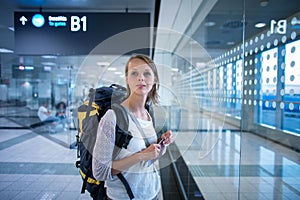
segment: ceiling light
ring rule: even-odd
[[[4,48],[0,48],[0,53],[14,53],[14,51],[9,49]]]
[[[57,59],[57,56],[49,55],[43,55],[42,58],[49,59]]]
[[[297,17],[293,17],[291,21],[291,23],[293,26],[296,25],[300,24],[300,18],[298,21]]]
[[[258,23],[256,23],[255,26],[257,28],[261,28],[266,26],[266,23],[260,22]]]
[[[260,6],[264,7],[268,5],[269,1],[267,0],[260,0]]]
[[[29,87],[30,85],[31,84],[27,81],[26,81],[21,85],[24,87]]]
[[[107,66],[111,64],[108,62],[97,62],[97,65],[102,66]]]
[[[56,63],[50,62],[43,62],[40,64],[44,65],[48,66],[46,65],[51,66],[56,66]]]
[[[225,44],[230,45],[234,45],[236,43],[232,41],[229,41]]]
[[[111,71],[116,71],[116,68],[112,67],[110,67],[106,70]]]
[[[51,71],[52,68],[49,66],[44,66],[44,71]]]
[[[212,21],[208,22],[204,22],[206,23],[204,25],[208,27],[211,27],[216,25],[216,23]]]
[[[196,62],[196,67],[198,68],[202,68],[206,66],[206,63],[204,62]]]

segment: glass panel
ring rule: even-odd
[[[260,1],[245,0],[245,18],[246,19],[244,49],[244,62],[243,109],[241,121],[243,131],[241,139],[241,152],[240,191],[239,195],[240,199],[296,199],[300,197],[298,184],[294,181],[299,179],[299,156],[299,147],[298,143],[300,138],[297,132],[299,125],[298,117],[294,114],[298,111],[289,108],[289,106],[293,107],[298,101],[294,92],[290,93],[291,89],[295,89],[299,86],[299,82],[292,82],[298,73],[295,66],[298,58],[291,52],[296,52],[299,35],[298,22],[299,16],[299,3],[295,0],[289,1],[289,5],[282,2]],[[297,173],[288,173],[292,169]],[[294,162],[287,162],[291,159]]]
[[[281,109],[285,110],[284,111],[283,118],[283,129],[297,133],[300,133],[300,67],[296,67],[300,65],[300,59],[298,55],[300,55],[300,40],[286,44],[285,66],[284,71],[284,99],[283,97],[284,103],[280,102]],[[283,93],[281,90],[281,97]],[[283,109],[283,103],[285,108]]]
[[[17,56],[17,57],[2,64],[10,67],[11,71],[10,73],[5,71],[6,76],[9,80],[8,84],[1,87],[3,91],[7,94],[5,97],[7,102],[6,107],[1,107],[1,114],[5,115],[5,119],[9,120],[14,123],[9,124],[10,128],[17,127],[29,128],[36,133],[40,134],[66,147],[70,147],[75,143],[76,137],[76,120],[74,117],[74,108],[76,108],[76,103],[72,97],[72,89],[74,86],[76,71],[70,64],[64,64],[72,61],[74,65],[79,66],[81,61],[82,57],[44,56]],[[38,115],[38,110],[46,101],[47,103],[46,108],[49,112],[53,120],[57,116],[58,122],[53,122],[42,123],[41,119]],[[63,111],[58,118],[58,111],[60,110]],[[59,107],[60,103],[65,106]]]
[[[299,130],[296,105],[298,105],[297,92],[298,83],[297,81],[298,73],[295,69],[298,60],[291,55],[297,55],[297,45],[287,45],[298,40],[299,36],[298,22],[299,14],[299,2],[290,1],[288,6],[282,2],[254,1],[247,0],[243,2],[239,1],[211,1],[205,2],[192,1],[192,12],[188,13],[186,18],[187,22],[180,31],[184,30],[185,36],[191,37],[191,40],[179,39],[175,49],[169,56],[172,67],[177,69],[172,72],[173,79],[171,87],[176,95],[183,97],[184,101],[180,104],[182,124],[178,128],[176,143],[185,162],[205,199],[265,199],[284,198],[286,190],[281,190],[283,177],[279,169],[288,169],[283,164],[278,147],[285,154],[289,152],[284,146],[299,149],[299,139],[294,134],[290,134],[285,130],[295,133]],[[292,86],[294,90],[288,89],[287,78]],[[274,141],[283,145],[274,147]],[[297,188],[292,182],[289,186]],[[294,194],[300,192],[295,189]]]
[[[186,10],[185,14],[180,21],[182,26],[178,30],[179,21],[174,22],[175,26],[171,23],[171,27],[180,33],[184,32],[184,36],[178,37],[174,33],[167,35],[168,30],[161,36],[166,44],[162,49],[167,50],[172,44],[168,38],[178,38],[178,42],[169,54],[161,51],[157,55],[157,61],[166,64],[165,60],[171,68],[177,68],[172,71],[172,88],[181,108],[181,122],[176,134],[176,146],[188,168],[199,189],[200,193],[194,191],[191,185],[186,186],[189,192],[188,199],[198,199],[202,194],[204,199],[238,199],[239,181],[241,136],[240,131],[240,122],[236,116],[242,116],[242,107],[241,103],[243,78],[242,44],[243,40],[243,2],[212,1],[180,1],[176,19],[181,18],[182,9]],[[189,175],[179,172],[183,179],[192,179]],[[179,169],[183,169],[178,158],[176,165]],[[170,119],[172,124],[176,124],[176,117]],[[171,112],[171,116],[178,116]],[[171,60],[164,58],[169,56]],[[171,102],[172,111],[174,106]]]

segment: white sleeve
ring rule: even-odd
[[[116,116],[113,110],[109,109],[101,119],[98,127],[96,140],[93,152],[93,159],[92,164],[93,170],[93,174],[96,179],[101,181],[105,180],[112,179],[111,168],[112,170],[112,160],[113,152],[115,144],[115,134],[116,120]]]

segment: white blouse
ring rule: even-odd
[[[113,110],[108,110],[99,123],[96,142],[94,147],[93,156],[93,174],[95,178],[101,181],[105,180],[108,196],[112,199],[125,200],[129,199],[127,192],[123,184],[117,176],[112,176],[111,171],[112,166],[113,152],[115,145],[115,138],[116,116]],[[129,184],[136,200],[151,200],[159,193],[161,185],[160,184],[160,177],[155,164],[148,165],[148,161],[141,161],[128,169],[122,173]],[[128,116],[129,120],[129,130],[133,137],[130,141],[126,149],[122,148],[116,157],[115,161],[132,155],[146,148],[145,142],[140,132],[130,116]],[[156,143],[157,137],[153,126],[152,121],[148,121],[139,119],[138,120],[150,144],[152,143]]]

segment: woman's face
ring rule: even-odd
[[[155,83],[155,76],[152,70],[146,62],[138,58],[133,58],[128,64],[128,73],[126,78],[126,82],[130,89],[131,93],[132,95],[132,93],[140,95],[145,95],[147,96],[150,91]]]

